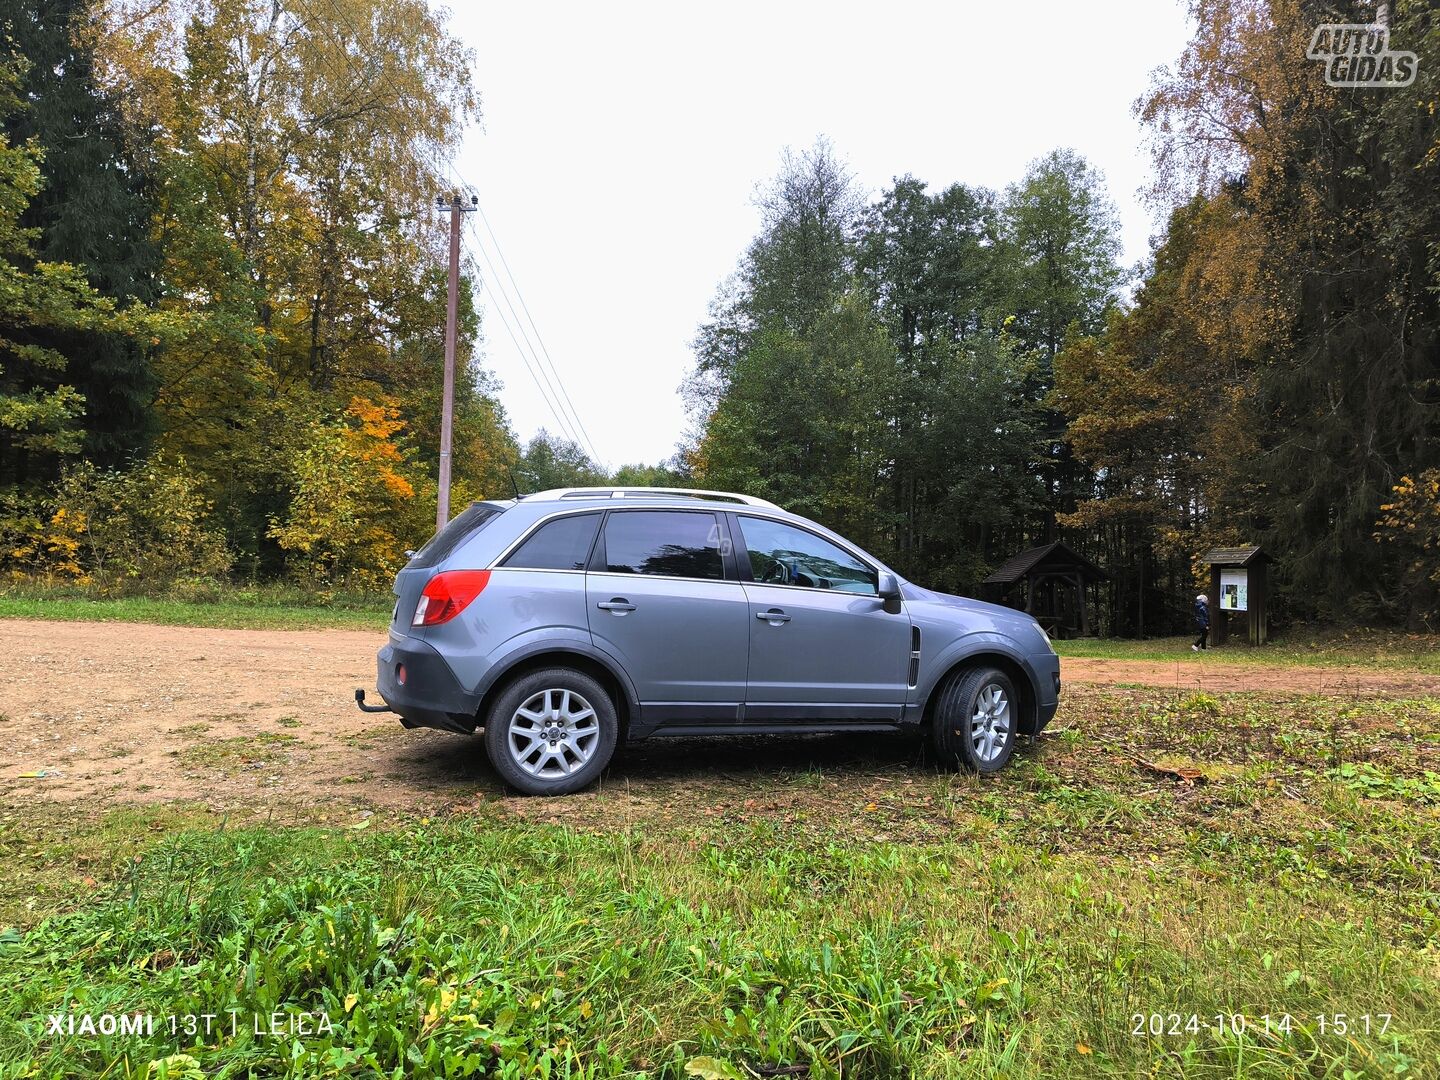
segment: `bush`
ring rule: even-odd
[[[285,516],[271,519],[268,535],[286,552],[289,575],[313,589],[383,590],[405,561],[403,536],[428,536],[430,510],[416,498],[415,485],[407,474],[412,466],[397,438],[405,429],[395,406],[355,397],[342,418],[316,418],[296,426],[291,445],[282,450],[282,470],[294,490]]]
[[[11,579],[27,578],[50,575],[62,564],[75,573],[79,571],[69,547],[74,541],[68,536],[62,538],[64,550],[57,551],[47,542],[50,538],[48,526],[49,516],[41,507],[24,499],[15,491],[0,492],[0,565]]]
[[[212,505],[203,493],[207,478],[190,471],[183,458],[169,460],[156,456],[125,471],[102,470],[85,461],[66,471],[52,498],[36,512],[26,510],[15,496],[8,497],[0,527],[6,562],[12,573],[58,576],[111,593],[172,586],[179,582],[211,579],[226,574],[232,562],[223,536],[211,523]]]
[[[1432,469],[1421,473],[1416,477],[1404,476],[1392,492],[1393,501],[1382,506],[1376,538],[1394,544],[1406,556],[1405,583],[1410,605],[1410,623],[1431,629],[1440,619],[1440,470]]]

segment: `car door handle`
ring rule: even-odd
[[[622,615],[634,611],[637,607],[624,598],[617,597],[609,601],[597,603],[597,608]]]
[[[778,609],[772,609],[768,611],[759,611],[755,613],[755,617],[759,620],[770,622],[773,624],[785,623],[791,620],[791,616]]]

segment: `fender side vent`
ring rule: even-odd
[[[920,664],[921,634],[919,627],[912,626],[910,659],[907,683],[909,687],[917,687]]]

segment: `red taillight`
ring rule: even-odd
[[[444,572],[437,575],[426,584],[412,620],[412,626],[433,626],[448,622],[466,608],[485,587],[490,577],[490,570],[463,570]]]

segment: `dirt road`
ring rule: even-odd
[[[0,620],[0,653],[9,661],[0,688],[0,803],[16,806],[36,798],[92,804],[193,800],[214,808],[262,810],[268,805],[390,806],[421,810],[483,793],[501,795],[476,739],[428,731],[405,731],[387,714],[364,715],[353,706],[353,688],[374,686],[374,654],[384,638],[368,632],[223,630],[131,624]],[[1208,657],[1189,664],[1069,658],[1062,667],[1067,683],[1128,684],[1213,690],[1395,694],[1440,693],[1440,678],[1375,670],[1226,666]],[[644,785],[685,766],[681,746],[661,741],[630,752],[618,782]],[[910,755],[913,749],[896,747],[880,753]]]

